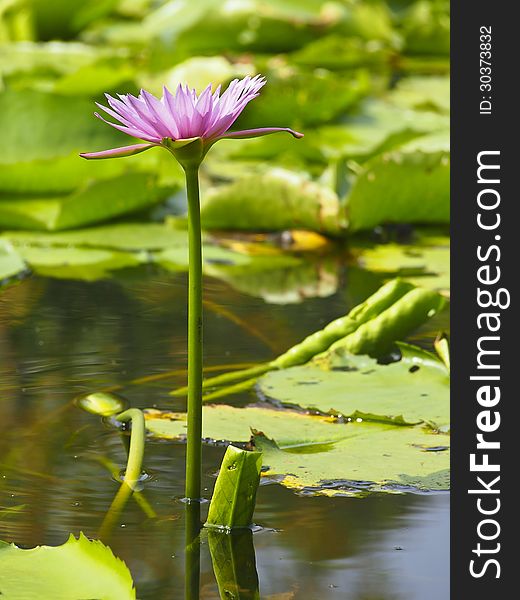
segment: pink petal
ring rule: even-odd
[[[149,142],[160,142],[162,138],[160,135],[155,136],[145,135],[142,131],[135,128],[127,127],[110,122],[105,119],[98,113],[94,113],[95,116],[116,129],[131,136],[143,139]]]
[[[99,159],[123,157],[131,156],[142,152],[156,146],[156,144],[138,144],[124,147],[111,149],[98,152],[88,153],[81,153],[80,156],[86,159]]]
[[[218,136],[218,139],[234,138],[235,139],[244,139],[258,137],[274,133],[281,132],[287,132],[294,136],[295,138],[300,139],[304,137],[304,134],[295,131],[289,128],[271,127],[269,128],[261,128],[246,130],[232,132],[228,132]]]

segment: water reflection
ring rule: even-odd
[[[259,599],[259,582],[256,567],[256,560],[253,542],[253,533],[251,529],[244,528],[229,532],[211,529],[207,533],[213,568],[221,599],[254,600]]]
[[[126,453],[117,432],[72,405],[69,400],[78,394],[126,383],[131,379],[174,371],[172,378],[124,388],[132,406],[183,409],[183,399],[172,399],[167,391],[185,383],[185,275],[162,275],[152,270],[107,281],[90,283],[30,278],[0,294],[0,538],[26,546],[64,543],[70,532],[95,537],[120,484],[115,476],[126,465]],[[260,598],[292,600],[437,600],[448,596],[448,496],[375,496],[364,499],[301,497],[277,485],[263,485],[259,488],[255,521],[265,528],[253,535]],[[131,569],[141,600],[182,598],[185,593],[185,556],[184,453],[184,445],[147,441],[145,469],[151,474],[140,497],[134,494],[114,521],[109,544]],[[206,365],[267,361],[326,322],[341,315],[376,288],[379,282],[357,270],[349,270],[343,280],[346,287],[325,298],[309,298],[290,306],[268,305],[260,298],[241,294],[215,279],[206,281],[206,297],[256,327],[248,330],[215,309],[206,311]],[[199,538],[200,573],[197,585],[201,600],[220,599],[219,582],[214,576],[210,537],[204,530]],[[204,494],[209,497],[224,448],[204,447]],[[239,561],[249,554],[233,539],[226,553],[240,568],[240,577],[246,577],[245,563],[254,565],[254,560]],[[238,406],[255,400],[253,390],[232,399]],[[253,569],[249,581],[238,580],[239,589],[255,590]],[[256,329],[269,339],[271,347],[254,334]],[[202,505],[199,522],[204,521],[207,505]],[[196,554],[186,560],[196,565]]]

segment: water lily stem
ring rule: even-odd
[[[144,453],[145,441],[145,422],[143,412],[139,409],[129,409],[115,416],[116,421],[125,422],[131,421],[131,427],[130,444],[128,450],[128,455],[127,466],[125,472],[124,481],[133,491],[140,478]]]
[[[188,382],[187,427],[186,476],[186,499],[197,501],[201,498],[202,448],[202,250],[198,167],[185,167],[187,188],[188,206],[189,264],[188,305]]]

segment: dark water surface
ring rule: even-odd
[[[118,486],[103,463],[109,461],[121,468],[126,460],[120,434],[94,416],[84,413],[69,402],[77,394],[127,382],[134,378],[174,370],[182,371],[169,379],[123,389],[133,406],[184,409],[183,402],[169,398],[167,391],[185,382],[186,346],[186,276],[145,269],[125,273],[110,281],[86,282],[31,278],[2,292],[0,302],[0,509],[19,507],[0,520],[0,539],[26,546],[63,543],[71,533],[95,537]],[[261,599],[280,600],[439,600],[448,597],[449,495],[375,495],[362,499],[300,496],[272,482],[260,487],[255,520],[262,527],[253,537]],[[380,282],[354,270],[340,274],[338,292],[327,296],[318,289],[302,294],[300,303],[272,304],[259,297],[242,294],[214,279],[206,279],[205,338],[206,365],[264,361],[272,357],[332,319],[339,316],[378,287]],[[184,445],[150,441],[146,447],[145,468],[151,478],[144,484],[144,496],[159,518],[150,520],[132,498],[124,509],[111,535],[103,540],[129,565],[141,600],[184,598],[184,503]],[[201,549],[201,599],[219,599],[205,531]],[[204,483],[209,497],[224,448],[206,447],[204,453]],[[231,399],[239,405],[256,400],[253,392]]]

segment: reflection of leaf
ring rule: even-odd
[[[258,587],[259,583],[256,568],[256,561],[253,543],[253,532],[249,529],[238,530],[230,533],[212,529],[208,530],[208,541],[215,575],[219,588],[221,599],[250,600],[258,600],[259,596]]]
[[[257,257],[246,264],[227,266],[212,265],[206,269],[207,273],[226,282],[235,289],[243,293],[263,298],[265,302],[272,304],[285,304],[302,303],[306,298],[319,297],[328,297],[335,293],[338,287],[338,276],[336,264],[331,261],[300,260],[292,256],[274,256],[272,257]]]
[[[449,448],[449,436],[424,430],[420,427],[398,426],[382,423],[366,422],[336,423],[328,418],[266,408],[235,408],[227,406],[205,406],[203,432],[207,440],[228,440],[245,442],[249,440],[252,428],[275,440],[271,442],[257,434],[254,442],[263,452],[263,464],[268,468],[267,475],[280,476],[282,484],[294,488],[330,494],[346,494],[374,490],[392,491],[392,486],[401,485],[413,489],[443,490],[449,487],[449,454],[444,448]],[[166,413],[151,409],[146,412],[146,425],[150,434],[156,437],[170,439],[181,439],[186,433],[186,414]],[[427,451],[431,448],[439,451]]]
[[[21,549],[12,544],[0,544],[0,589],[6,600],[22,599],[27,600],[40,600],[44,599],[63,600],[86,598],[102,598],[108,600],[131,600],[136,598],[130,573],[124,562],[114,556],[110,549],[97,540],[90,541],[82,533],[77,540],[72,534],[66,543],[57,547],[41,546],[28,550]]]
[[[308,410],[318,410],[324,413],[338,414],[348,419],[360,418],[400,424],[414,424],[425,421],[444,426],[449,420],[449,376],[443,364],[434,357],[423,354],[417,348],[412,351],[408,348],[400,361],[385,366],[366,356],[355,356],[344,352],[341,339],[324,355],[319,356],[309,364],[268,373],[260,379],[258,385],[262,394],[284,404],[296,405]]]

